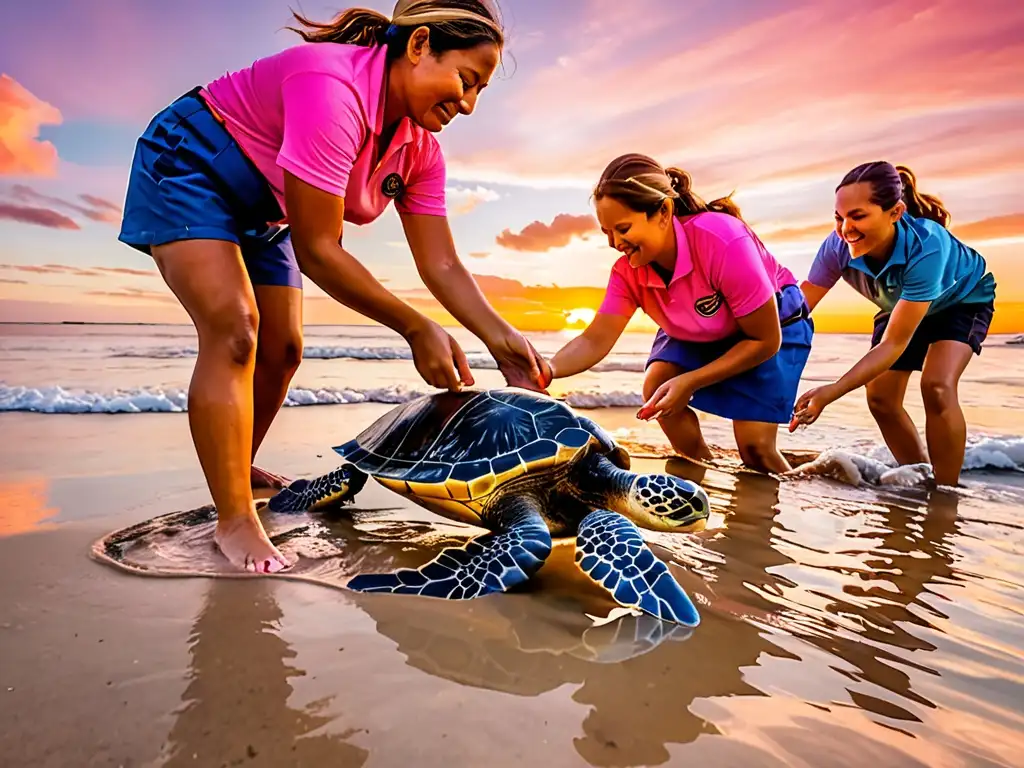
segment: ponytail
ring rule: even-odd
[[[902,165],[896,167],[902,186],[902,198],[910,215],[916,218],[926,218],[934,221],[947,228],[951,220],[951,215],[939,198],[918,191],[916,177],[910,169]]]
[[[664,171],[669,178],[671,185],[678,198],[675,204],[675,212],[677,216],[689,215],[702,212],[717,212],[727,214],[742,220],[740,209],[729,195],[705,203],[692,189],[692,178],[688,172],[671,166]]]
[[[854,183],[868,183],[871,187],[871,202],[886,211],[890,210],[901,200],[905,203],[908,213],[915,218],[928,218],[948,228],[951,216],[938,197],[918,192],[916,177],[907,166],[896,166],[884,161],[873,161],[858,166],[847,173],[835,190]]]
[[[391,23],[390,19],[377,11],[360,8],[351,8],[341,12],[332,22],[315,22],[294,11],[293,16],[306,30],[287,27],[299,35],[307,42],[329,42],[369,47],[386,43],[385,35]]]
[[[504,44],[504,34],[495,8],[490,0],[397,0],[392,19],[377,11],[363,8],[350,8],[341,12],[331,22],[316,22],[294,11],[292,15],[304,29],[288,27],[310,43],[336,43],[369,47],[386,45],[391,58],[399,56],[406,49],[409,39],[418,27],[427,27],[430,33],[430,49],[436,56],[451,50],[466,50],[482,43],[493,43],[501,48]]]
[[[643,212],[649,216],[661,209],[667,199],[672,201],[674,214],[679,217],[706,212],[716,212],[734,216],[742,221],[740,210],[729,195],[707,203],[692,190],[692,179],[688,172],[674,167],[664,169],[653,159],[645,155],[633,153],[618,157],[607,166],[594,190],[595,200],[605,196],[611,196],[633,210]]]

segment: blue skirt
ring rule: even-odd
[[[813,323],[803,295],[796,285],[783,286],[776,296],[782,325],[782,341],[780,350],[770,359],[733,377],[697,390],[690,401],[690,407],[734,421],[749,421],[782,424],[791,420],[798,392],[799,382],[810,352],[813,335]],[[742,338],[734,337],[714,342],[687,342],[671,337],[659,329],[647,362],[648,367],[654,362],[666,362],[677,366],[685,372],[696,370],[719,358]]]
[[[276,225],[285,218],[269,184],[199,95],[199,88],[192,89],[155,116],[137,142],[130,173],[119,240],[149,255],[152,246],[187,239],[217,239],[239,244],[252,284],[302,288],[302,280],[287,226]]]

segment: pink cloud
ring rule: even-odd
[[[25,185],[17,184],[12,186],[11,193],[12,197],[23,202],[37,202],[64,208],[74,211],[94,221],[104,223],[117,224],[121,221],[120,209],[102,198],[96,198],[90,195],[80,195],[81,199],[86,201],[95,200],[99,203],[98,209],[86,207],[57,197],[43,194]]]
[[[111,210],[119,214],[122,212],[122,208],[116,204],[98,196],[87,194],[78,195],[82,200],[95,208]]]
[[[62,120],[60,112],[53,106],[38,99],[8,75],[0,73],[0,175],[29,175],[52,176],[56,175],[57,153],[55,147],[50,143],[38,139],[40,125],[59,124]]]
[[[557,214],[549,225],[539,221],[535,221],[525,227],[518,233],[514,233],[508,228],[496,237],[496,244],[511,250],[535,252],[545,252],[551,249],[568,245],[574,237],[583,237],[598,230],[597,222],[591,215]]]
[[[898,3],[868,3],[858,8],[856,23],[849,23],[850,5],[839,0],[799,1],[777,14],[739,23],[721,33],[674,44],[667,34],[625,24],[615,27],[613,54],[603,41],[581,33],[578,47],[550,66],[532,72],[510,97],[509,115],[486,150],[472,153],[453,152],[453,164],[467,179],[513,175],[524,181],[571,176],[591,185],[607,162],[624,151],[639,151],[692,170],[700,186],[727,187],[785,175],[794,167],[812,164],[830,178],[867,159],[890,157],[913,166],[939,165],[951,149],[968,166],[979,151],[993,155],[984,162],[998,163],[998,154],[1024,144],[1024,80],[1018,75],[1024,55],[1024,4],[990,0],[967,4],[954,0],[908,0]],[[632,18],[657,18],[662,30],[686,29],[687,5],[638,0],[628,6]],[[595,12],[607,4],[594,2]]]
[[[80,226],[72,219],[60,213],[50,209],[27,206],[17,205],[0,202],[0,219],[4,219],[29,224],[51,228],[70,230],[79,230]]]

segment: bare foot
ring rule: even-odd
[[[283,477],[253,465],[251,468],[250,477],[251,487],[254,489],[270,489],[279,490],[287,486],[291,481]]]
[[[292,565],[269,540],[254,510],[249,515],[226,521],[219,519],[214,537],[215,542],[221,551],[232,564],[248,572],[263,573],[275,573],[285,569]]]

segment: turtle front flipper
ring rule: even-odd
[[[609,592],[616,602],[625,607],[635,608],[661,619],[690,627],[698,626],[700,619],[696,607],[665,565],[649,548],[635,525],[622,515],[608,510],[597,510],[587,515],[580,524],[576,544],[576,564],[590,579]]]
[[[269,510],[279,513],[312,511],[349,500],[361,490],[368,477],[352,465],[346,464],[330,472],[311,480],[297,479],[270,498],[267,504]]]
[[[501,528],[498,532],[483,534],[469,541],[465,546],[446,549],[431,561],[416,569],[403,569],[387,574],[367,574],[354,577],[346,585],[351,589],[362,592],[388,592],[451,599],[469,599],[496,592],[503,592],[525,582],[537,572],[550,553],[552,545],[550,532],[540,513],[537,501],[528,495],[500,499],[491,511]]]

